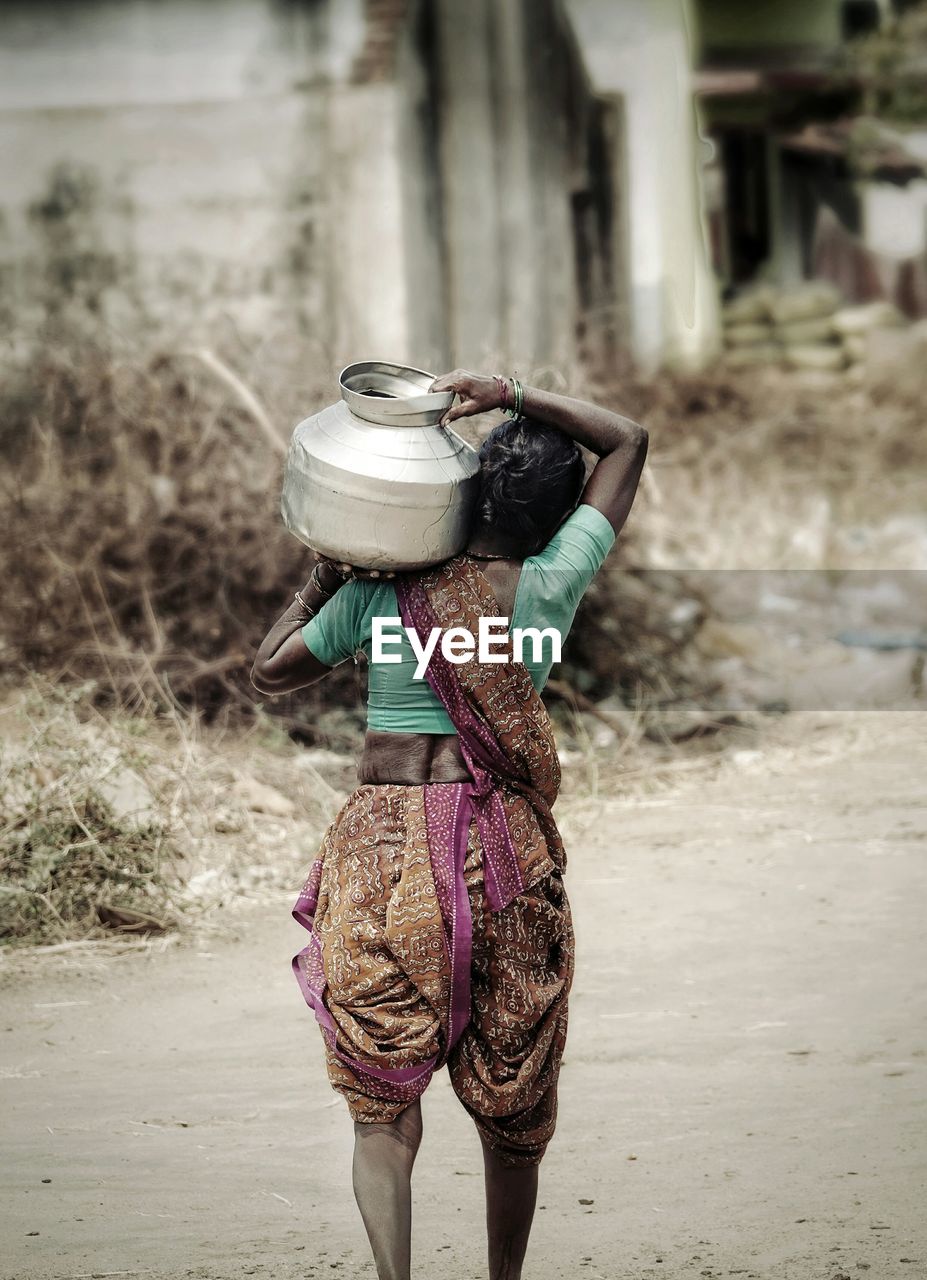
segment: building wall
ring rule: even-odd
[[[582,353],[630,353],[645,364],[701,357],[710,346],[713,301],[703,269],[686,24],[680,0],[471,0],[65,0],[10,0],[0,8],[0,270],[7,319],[24,332],[51,313],[79,304],[121,333],[140,323],[174,331],[179,339],[210,337],[221,322],[250,340],[293,334],[315,369],[380,355],[435,368],[500,360],[521,371],[572,367]]]
[[[406,351],[402,256],[383,249],[401,240],[399,195],[394,168],[396,115],[389,84],[355,85],[350,78],[364,44],[367,21],[362,0],[326,0],[288,5],[269,0],[11,0],[0,9],[0,264],[18,325],[77,298],[117,326],[142,317],[182,332],[206,332],[221,317],[247,335],[284,331],[301,335],[309,357],[335,363],[363,349]]]
[[[296,333],[310,358],[327,366],[375,354],[435,367],[502,359],[521,368],[571,364],[577,356],[576,239],[571,206],[589,178],[580,69],[555,1],[357,0],[12,0],[0,9],[0,160],[7,178],[0,196],[0,271],[20,329],[75,300],[120,330],[141,322],[208,336],[220,320],[246,335]],[[600,295],[604,271],[591,246],[589,267]]]
[[[596,211],[610,218],[608,191],[598,183],[602,166],[590,143],[597,130],[587,80],[559,6],[550,0],[419,0],[409,26],[399,80],[405,101],[405,148],[415,162],[403,165],[409,272],[410,324],[414,345],[439,363],[485,367],[501,364],[525,372],[544,364],[565,368],[577,361],[580,328],[598,327],[602,350],[607,313],[620,289],[606,238],[592,234]],[[578,286],[581,259],[584,289]],[[610,278],[605,297],[601,280]]]

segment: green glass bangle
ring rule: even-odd
[[[513,390],[514,406],[506,411],[511,418],[516,419],[521,418],[524,401],[524,391],[521,383],[517,378],[513,377],[511,379]]]

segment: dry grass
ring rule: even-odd
[[[121,359],[91,343],[80,347],[53,347],[6,378],[2,407],[0,514],[5,533],[0,560],[5,589],[2,655],[7,666],[46,671],[52,678],[94,679],[101,697],[140,712],[171,704],[215,709],[230,704],[253,705],[248,673],[256,644],[309,571],[308,553],[283,528],[278,511],[282,454],[286,440],[252,391],[208,351]]]
[[[54,690],[46,689],[23,704],[20,742],[15,742],[8,723],[0,771],[0,891],[3,907],[0,942],[60,942],[73,937],[103,936],[108,929],[133,932],[162,931],[174,925],[172,901],[179,885],[175,862],[177,853],[164,823],[151,805],[131,813],[108,796],[107,778],[116,768],[135,777],[135,752],[124,747],[116,759],[101,735],[79,720],[77,711],[88,690],[75,686]]]
[[[284,531],[278,510],[283,448],[294,420],[329,401],[331,374],[267,365],[201,351],[117,351],[90,339],[45,343],[5,376],[0,418],[3,621],[1,657],[9,693],[0,712],[0,883],[5,941],[59,948],[172,937],[192,924],[213,930],[242,902],[297,890],[325,826],[354,782],[352,758],[362,730],[358,678],[350,666],[276,708],[283,720],[271,721],[247,681],[254,648],[308,570],[306,551]],[[665,377],[594,386],[547,376],[553,386],[605,402],[648,425],[652,447],[640,495],[611,560],[582,603],[552,704],[564,757],[563,818],[569,828],[598,820],[603,799],[655,792],[752,745],[756,730],[748,723],[681,745],[652,741],[653,709],[672,703],[710,705],[712,689],[694,636],[712,606],[684,570],[924,566],[927,440],[921,428],[920,369],[906,369],[856,385],[837,379],[824,388],[783,372]],[[297,749],[292,733],[343,752]],[[581,699],[609,696],[603,721]],[[144,800],[141,813],[126,811],[126,785]]]
[[[311,850],[342,800],[354,763],[348,758],[302,751],[262,716],[237,731],[205,726],[200,717],[171,711],[161,716],[122,715],[97,709],[93,684],[58,684],[33,676],[24,690],[9,690],[0,711],[0,890],[3,907],[0,943],[70,945],[143,935],[149,937],[207,921],[217,906],[228,916],[241,904],[280,888],[296,894]]]
[[[7,377],[2,398],[0,513],[5,532],[0,558],[5,587],[2,660],[8,669],[44,671],[53,679],[93,679],[99,699],[139,712],[197,707],[211,714],[253,714],[257,698],[247,681],[254,648],[308,569],[307,553],[283,528],[278,509],[283,447],[297,412],[287,395],[306,413],[330,399],[330,376],[256,369],[242,356],[239,374],[210,351],[126,353],[83,340],[48,344]],[[571,387],[547,370],[547,380],[610,404],[648,425],[652,445],[640,495],[606,572],[589,592],[570,641],[563,675],[582,692],[661,702],[705,693],[690,639],[710,606],[676,570],[910,566],[924,561],[923,490],[927,445],[920,423],[919,379],[910,373],[856,385],[837,377],[824,388],[780,371],[675,376]],[[302,737],[344,748],[357,740],[359,682],[350,668],[276,707]],[[334,703],[352,708],[346,716],[325,710]],[[269,388],[277,375],[284,391],[274,399]]]
[[[863,384],[841,375],[804,376],[775,369],[671,378],[600,391],[604,400],[646,423],[652,444],[641,490],[626,533],[633,562],[659,569],[786,569],[913,568],[925,566],[927,437],[924,433],[920,368],[924,353],[912,352],[906,365],[871,374]]]
[[[297,747],[274,721],[259,716],[251,725],[205,723],[202,717],[171,711],[161,716],[122,715],[96,707],[93,685],[58,684],[33,676],[26,690],[9,690],[0,708],[0,894],[4,920],[0,943],[29,951],[92,955],[139,945],[159,947],[193,932],[199,937],[227,929],[240,909],[262,901],[285,913],[295,899],[325,828],[355,784],[355,754]],[[555,715],[564,764],[563,817],[585,823],[598,796],[650,792],[715,754],[691,750],[689,765],[677,749],[643,741],[641,720],[630,716],[627,733],[602,745],[587,718],[560,704]],[[714,751],[723,753],[738,737],[720,734]]]

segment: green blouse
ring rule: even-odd
[[[402,643],[388,644],[384,652],[401,655],[401,662],[371,662],[373,618],[380,617],[399,618],[399,607],[392,582],[351,579],[328,601],[300,632],[308,648],[323,663],[332,667],[364,650],[369,661],[367,719],[369,729],[406,733],[453,734],[456,730],[426,679],[413,679],[417,658],[400,625],[382,626],[383,635],[400,635]],[[509,627],[555,628],[565,641],[582,596],[615,541],[615,532],[606,517],[593,507],[581,503],[539,554],[523,561]],[[538,691],[543,688],[553,663],[553,645],[548,636],[535,655],[531,642],[524,645],[523,660]]]

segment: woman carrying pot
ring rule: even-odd
[[[528,646],[521,660],[449,662],[438,646],[420,680],[407,627],[425,644],[433,629],[464,628],[476,637],[480,617],[509,618],[511,628],[556,628],[565,640],[582,596],[628,517],[646,457],[647,433],[641,426],[601,407],[501,378],[458,370],[435,381],[431,390],[457,393],[442,422],[501,408],[513,415],[488,434],[480,449],[480,490],[466,551],[435,567],[411,573],[366,573],[323,559],[259,648],[251,679],[269,695],[305,687],[363,649],[370,657],[375,618],[402,619],[393,650],[402,659],[371,670],[367,732],[355,790],[329,828],[292,914],[310,930],[310,942],[292,961],[298,982],[322,1029],[330,1084],[345,1097],[355,1125],[354,1188],[381,1280],[408,1280],[410,1272],[411,1174],[422,1131],[420,1098],[434,1071],[446,1063],[455,1092],[476,1123],[484,1154],[490,1275],[495,1280],[520,1278],[537,1195],[538,1167],[553,1133],[574,955],[569,903],[562,883],[566,857],[552,811],[561,776],[552,730],[540,693],[552,666],[553,645]],[[587,482],[580,445],[599,458]]]

